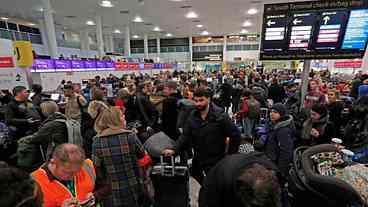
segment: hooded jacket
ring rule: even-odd
[[[208,174],[204,183],[202,186],[199,197],[199,207],[242,207],[240,200],[237,196],[236,181],[240,174],[245,170],[253,166],[253,164],[259,164],[263,166],[267,169],[274,170],[278,176],[279,174],[277,167],[262,153],[256,152],[248,154],[237,154],[229,156],[220,161]]]
[[[187,121],[183,129],[183,133],[177,141],[176,144],[176,151],[182,151],[193,147],[195,152],[195,158],[199,161],[199,166],[203,169],[209,169],[225,156],[226,142],[226,138],[229,137],[230,139],[229,149],[228,153],[232,154],[237,152],[240,144],[240,133],[238,129],[223,110],[214,104],[211,103],[206,120],[201,119],[200,111],[196,110],[193,111]]]
[[[26,142],[33,144],[47,145],[49,143],[54,142],[55,146],[61,144],[68,142],[68,135],[67,128],[65,123],[56,121],[57,119],[61,119],[66,120],[66,116],[58,112],[55,113],[51,114],[41,125],[41,126],[38,131],[33,134],[30,136],[28,136]]]
[[[295,127],[293,121],[293,117],[289,115],[284,117],[281,117],[279,121],[270,127],[269,131],[269,135],[265,143],[265,153],[269,158],[271,160],[277,165],[283,175],[286,176],[288,175],[289,165],[292,160],[293,151],[294,147],[295,135]]]

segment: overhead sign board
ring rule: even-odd
[[[368,0],[338,0],[336,1],[314,1],[276,4],[264,4],[264,11],[261,44],[260,59],[265,60],[310,59],[344,59],[363,58],[367,44],[368,36]]]

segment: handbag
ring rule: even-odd
[[[146,168],[152,165],[152,160],[150,156],[146,151],[143,157],[144,158],[139,159],[138,162],[139,167]]]

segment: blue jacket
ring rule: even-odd
[[[281,118],[278,122],[272,125],[269,130],[269,135],[266,141],[265,146],[265,153],[278,167],[280,171],[284,176],[288,176],[289,166],[290,162],[291,164],[293,154],[295,137],[295,128],[292,116],[289,115]]]

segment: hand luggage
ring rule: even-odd
[[[151,175],[151,179],[155,190],[155,194],[154,198],[155,202],[155,207],[190,207],[189,188],[189,178],[188,167],[183,165],[175,165],[180,162],[172,156],[170,157],[166,157],[160,156],[160,163],[153,166],[153,169]],[[163,162],[165,161],[169,158],[169,162]]]

